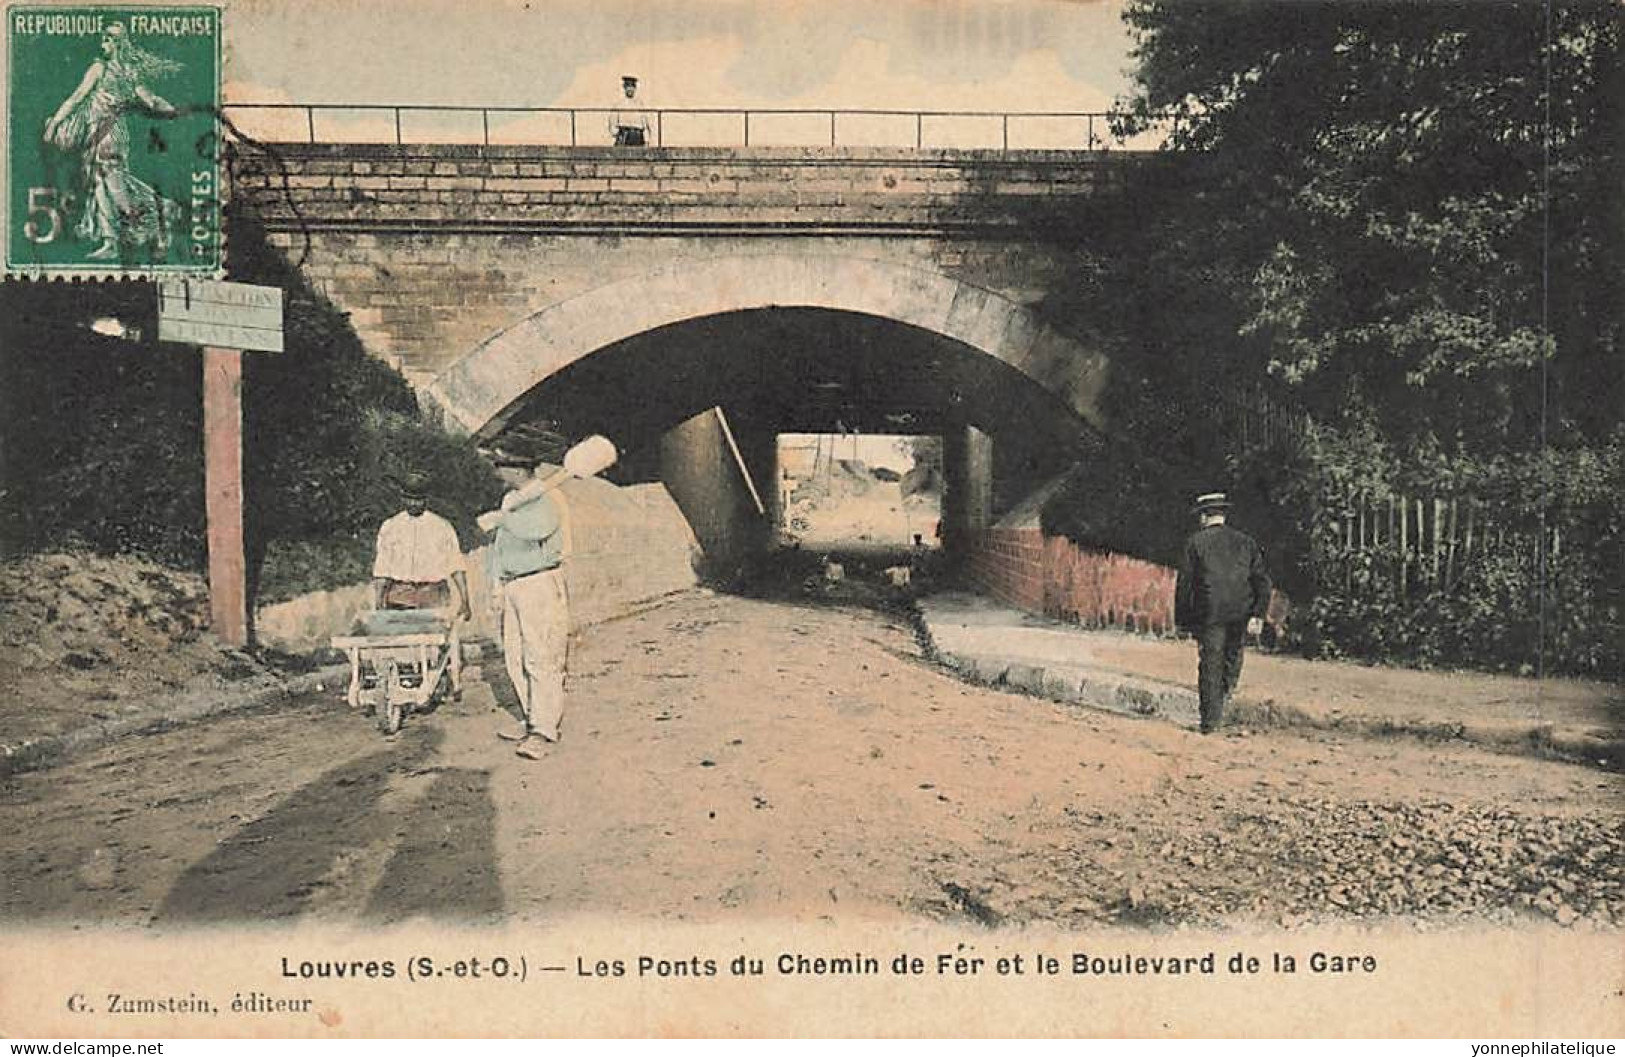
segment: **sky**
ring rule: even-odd
[[[637,74],[648,105],[664,107],[856,108],[1101,111],[1128,88],[1129,38],[1114,0],[486,0],[227,0],[227,102],[301,102],[594,107],[612,102],[623,74]]]

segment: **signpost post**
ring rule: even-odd
[[[211,627],[222,641],[239,647],[248,644],[248,622],[243,520],[241,368],[242,350],[283,352],[283,306],[280,288],[178,278],[159,283],[159,340],[203,345],[203,404],[206,510]]]

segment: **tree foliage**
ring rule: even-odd
[[[1168,3],[1140,0],[1125,13],[1137,36],[1140,113],[1178,112],[1176,145],[1210,152],[1227,175],[1228,202],[1255,232],[1231,259],[1247,282],[1247,316],[1238,332],[1259,366],[1294,387],[1303,404],[1327,424],[1373,416],[1393,442],[1476,452],[1521,451],[1594,440],[1616,427],[1620,394],[1620,240],[1625,214],[1619,187],[1622,7],[1615,3]]]
[[[1283,508],[1277,512],[1316,613],[1353,615],[1334,634],[1349,642],[1349,627],[1412,627],[1410,646],[1365,642],[1353,651],[1418,659],[1522,659],[1563,650],[1582,671],[1619,665],[1592,647],[1619,629],[1622,542],[1618,529],[1625,370],[1620,369],[1621,240],[1625,238],[1625,197],[1619,193],[1624,8],[1611,0],[1551,0],[1551,3],[1132,0],[1124,14],[1135,36],[1136,86],[1128,125],[1174,114],[1172,146],[1201,157],[1186,204],[1166,201],[1151,270],[1162,316],[1146,321],[1165,354],[1153,363],[1148,388],[1183,393],[1184,427],[1164,402],[1136,410],[1170,437],[1158,449],[1200,458],[1201,438],[1230,453],[1229,471]],[[1470,495],[1494,503],[1518,542],[1515,558],[1486,559],[1483,567],[1426,599],[1389,600],[1398,609],[1382,621],[1363,611],[1378,589],[1347,573],[1359,556],[1335,553],[1318,529],[1326,510],[1355,496]],[[1187,379],[1265,380],[1311,424],[1293,450],[1249,451],[1211,441],[1214,422]],[[1549,553],[1551,540],[1571,541],[1564,555]],[[1441,648],[1444,638],[1481,638]]]

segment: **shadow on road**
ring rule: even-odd
[[[388,923],[419,917],[467,921],[494,918],[503,913],[504,901],[498,874],[495,841],[495,812],[488,771],[454,768],[442,771],[403,823],[406,835],[386,866],[384,876],[374,890],[364,915],[369,920]]]
[[[377,840],[383,823],[376,809],[393,773],[422,766],[436,752],[444,736],[436,727],[420,726],[406,729],[389,747],[327,771],[221,842],[216,850],[190,867],[178,878],[154,916],[154,923],[209,923],[296,918],[306,912],[313,895],[328,883],[330,873],[343,855]]]

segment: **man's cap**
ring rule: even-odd
[[[526,470],[536,464],[536,458],[510,446],[497,445],[490,447],[481,447],[478,452],[491,461],[492,467],[525,467]]]
[[[623,87],[635,87],[638,83],[638,78],[630,75],[623,75],[621,79]]]
[[[400,490],[403,497],[410,499],[423,499],[427,497],[429,479],[427,475],[418,471],[408,471],[400,477]]]
[[[515,467],[529,469],[533,467],[538,460],[531,456],[507,448],[497,447],[482,450],[492,464],[497,467]]]
[[[1193,509],[1199,514],[1203,513],[1224,511],[1230,509],[1231,504],[1224,492],[1209,492],[1198,495],[1195,499]]]
[[[558,424],[550,420],[540,420],[509,426],[484,453],[498,467],[519,467],[531,469],[542,463],[558,464],[569,446],[568,440],[557,428]]]

